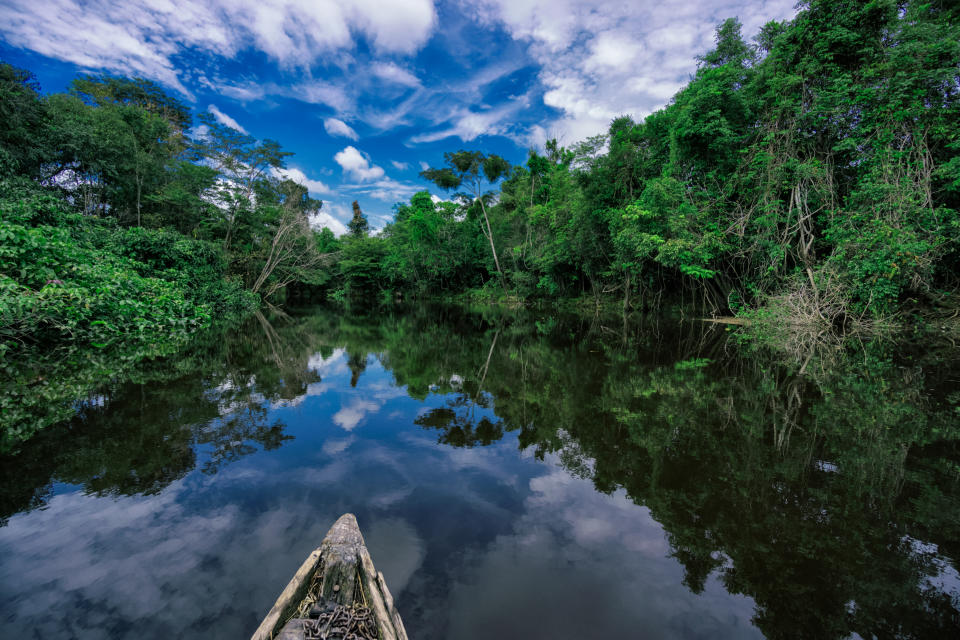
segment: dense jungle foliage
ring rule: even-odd
[[[259,141],[223,126],[204,113],[195,141],[186,136],[192,125],[190,110],[149,81],[85,76],[74,81],[68,94],[42,96],[30,73],[0,63],[0,206],[0,362],[5,388],[0,395],[0,428],[4,443],[26,438],[40,428],[71,416],[75,400],[97,386],[132,375],[141,361],[181,350],[201,328],[249,315],[263,299],[276,298],[292,282],[313,283],[321,276],[319,243],[325,236],[309,228],[309,217],[322,206],[303,186],[279,177],[286,154],[275,141]]]
[[[625,311],[656,307],[666,297],[698,302],[708,311],[761,314],[779,321],[827,326],[883,319],[924,308],[955,316],[960,256],[960,8],[949,2],[810,0],[791,21],[769,23],[749,42],[734,18],[718,26],[715,48],[700,57],[697,72],[667,106],[640,121],[618,117],[606,133],[565,148],[553,139],[519,166],[479,151],[449,152],[442,166],[424,171],[421,176],[452,195],[447,202],[422,191],[396,207],[395,221],[373,236],[358,205],[344,238],[310,228],[310,217],[323,206],[303,186],[281,176],[287,153],[273,140],[256,140],[203,114],[195,125],[189,108],[148,80],[85,76],[76,79],[66,94],[42,95],[31,73],[0,63],[0,365],[11,389],[29,390],[22,402],[12,392],[0,395],[4,438],[17,440],[70,415],[78,392],[136,369],[139,362],[184,348],[191,336],[214,321],[245,316],[263,301],[310,291],[333,298],[459,296],[521,300],[579,298],[616,300]]]
[[[716,48],[702,56],[696,74],[666,107],[638,123],[627,117],[616,118],[607,133],[566,148],[552,140],[543,154],[531,150],[525,166],[508,167],[501,158],[468,151],[447,154],[445,167],[424,171],[422,176],[457,194],[453,202],[433,202],[425,191],[397,209],[395,222],[379,236],[343,248],[350,258],[341,263],[350,289],[371,288],[406,292],[463,291],[487,286],[479,295],[521,297],[620,296],[625,308],[653,305],[666,292],[687,292],[721,313],[765,306],[795,321],[832,323],[852,318],[875,319],[918,306],[942,304],[958,285],[960,214],[960,11],[954,3],[826,0],[806,3],[793,21],[767,24],[751,43],[743,38],[738,20],[727,20],[716,31]]]

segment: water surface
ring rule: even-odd
[[[846,346],[795,344],[780,350],[745,344],[717,325],[663,318],[632,321],[544,312],[418,308],[357,312],[312,307],[285,317],[262,317],[144,369],[134,381],[117,382],[79,403],[75,420],[43,431],[0,461],[0,637],[242,638],[250,635],[296,568],[342,512],[356,513],[375,562],[390,586],[411,638],[571,638],[952,637],[960,625],[960,424],[960,367],[950,345],[871,343]]]

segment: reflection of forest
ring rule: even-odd
[[[694,324],[624,326],[590,317],[551,318],[532,313],[463,313],[446,308],[429,314],[408,314],[385,319],[339,318],[334,341],[355,355],[376,352],[411,395],[422,398],[431,392],[446,394],[445,405],[417,418],[419,426],[438,431],[440,443],[470,447],[491,444],[508,431],[518,432],[520,447],[534,447],[537,455],[556,454],[570,472],[591,479],[604,493],[623,488],[638,503],[649,507],[668,534],[674,556],[685,566],[687,587],[698,593],[715,571],[729,591],[753,596],[757,604],[756,623],[768,637],[935,637],[952,635],[960,623],[957,583],[945,589],[937,576],[955,574],[960,553],[960,420],[951,381],[960,378],[955,359],[948,353],[876,343],[838,349],[836,345],[785,354],[735,343],[720,329]]]
[[[202,471],[214,474],[221,466],[261,448],[274,449],[291,437],[284,435],[284,425],[271,418],[268,405],[304,395],[308,384],[320,380],[307,366],[307,359],[319,349],[320,334],[310,332],[305,324],[282,316],[269,318],[259,314],[244,327],[218,335],[206,334],[203,340],[175,357],[141,362],[129,381],[109,386],[94,396],[81,399],[74,419],[45,429],[0,458],[0,524],[14,513],[44,505],[53,482],[75,483],[96,494],[132,494],[157,492],[196,467],[199,457]]]
[[[538,312],[477,311],[445,307],[362,314],[311,308],[292,318],[259,318],[240,331],[215,337],[175,360],[153,363],[130,382],[107,390],[103,402],[87,403],[74,421],[42,431],[0,462],[2,517],[42,504],[53,481],[76,483],[98,493],[155,492],[200,464],[206,473],[254,450],[282,445],[284,426],[272,420],[268,405],[300,397],[317,377],[307,365],[311,356],[345,346],[354,386],[362,376],[370,355],[375,355],[414,399],[443,393],[443,405],[416,418],[417,425],[436,432],[442,444],[470,447],[489,445],[512,431],[539,456],[555,454],[571,473],[591,479],[600,492],[624,489],[633,500],[648,507],[667,532],[673,555],[685,566],[687,586],[696,593],[715,572],[729,591],[751,596],[757,603],[755,622],[768,637],[935,637],[950,635],[960,624],[957,584],[944,588],[944,575],[955,581],[960,548],[960,395],[953,391],[960,372],[952,353],[878,343],[784,354],[730,340],[721,328],[693,323],[624,323],[583,316],[554,317]]]

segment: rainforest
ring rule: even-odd
[[[347,508],[375,523],[370,541],[409,627],[420,637],[468,638],[495,619],[496,637],[630,637],[642,625],[665,637],[951,637],[960,626],[960,350],[960,6],[950,2],[809,0],[750,34],[736,17],[720,22],[684,85],[648,116],[614,116],[604,131],[577,141],[551,136],[512,155],[475,137],[451,145],[417,170],[418,183],[381,224],[355,200],[344,228],[322,222],[330,209],[280,140],[256,137],[211,106],[204,110],[155,78],[104,72],[79,72],[63,92],[45,92],[33,71],[0,60],[0,569],[1,627],[21,636],[46,630],[78,637],[234,637],[249,634],[325,523]],[[93,527],[102,509],[114,528],[79,534],[73,583],[53,560],[71,544],[53,532]],[[104,572],[131,572],[130,557],[159,576],[157,585],[128,577],[104,586],[97,549],[104,550]],[[250,583],[247,547],[272,580]],[[597,610],[595,626],[582,626],[576,608]],[[638,610],[623,597],[633,589],[647,598]],[[364,171],[379,170],[350,145]],[[168,558],[155,549],[182,540]],[[583,600],[582,584],[605,601]],[[173,607],[158,614],[145,600]],[[204,597],[216,611],[195,610]]]

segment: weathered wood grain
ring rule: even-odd
[[[376,571],[354,515],[349,513],[341,516],[331,528],[318,548],[314,550],[293,577],[250,640],[300,640],[304,635],[302,619],[293,617],[314,582],[314,573],[320,572],[320,594],[323,600],[348,607],[358,604],[369,607],[376,622],[382,640],[409,640],[404,627],[382,574]]]

